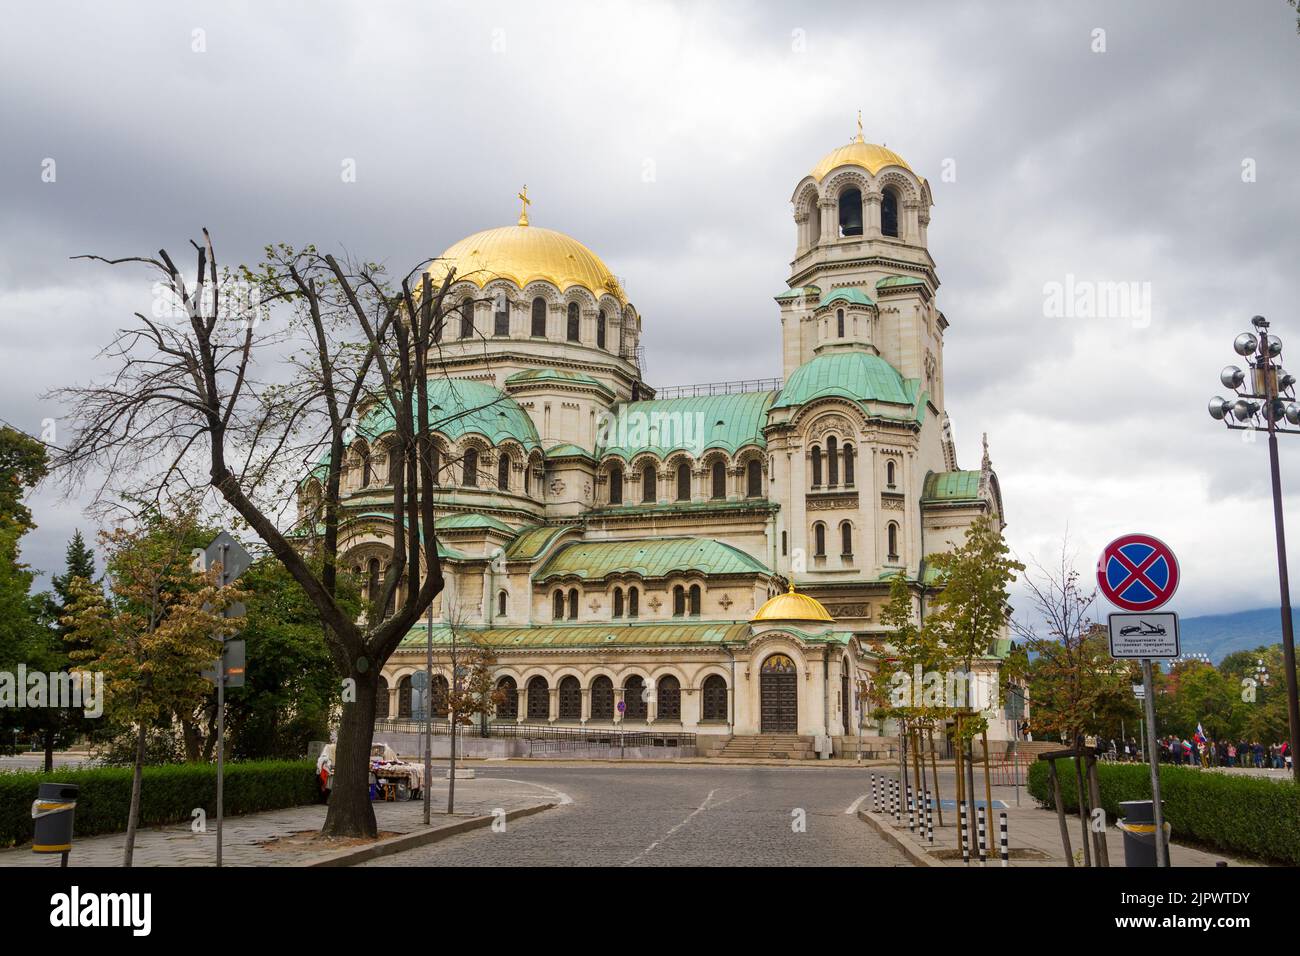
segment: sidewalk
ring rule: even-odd
[[[987,820],[988,846],[986,867],[1002,867],[999,852],[999,813],[1006,812],[1008,820],[1009,866],[1062,867],[1067,865],[1057,815],[1053,810],[1039,808],[1022,785],[1020,789],[1020,807],[1016,806],[1015,787],[993,786],[993,809]],[[896,822],[890,812],[887,789],[881,799],[884,812],[875,812],[870,796],[864,801],[857,816],[897,845],[920,866],[964,866],[958,846],[957,835],[958,811],[952,804],[952,793],[945,793],[944,826],[940,827],[937,814],[933,815],[935,844],[930,845],[920,827],[913,834],[909,829],[905,801],[900,812],[901,822]],[[1256,866],[1261,864],[1223,854],[1180,845],[1175,841],[1170,848],[1170,865],[1180,867],[1214,867],[1223,861],[1232,866]],[[1114,821],[1108,821],[1106,844],[1110,867],[1124,867],[1123,834],[1114,825]],[[1077,814],[1065,816],[1076,866],[1082,866],[1082,826]],[[971,867],[979,867],[977,851],[971,851]],[[983,788],[980,784],[977,795],[979,803],[983,803]],[[878,787],[883,776],[877,772]]]
[[[381,841],[345,840],[327,841],[316,836],[325,819],[326,807],[320,804],[226,818],[223,825],[223,866],[303,866],[344,865],[418,845],[424,845],[469,829],[491,826],[494,812],[506,811],[508,820],[554,806],[564,799],[562,795],[536,784],[490,778],[456,780],[456,814],[446,816],[447,780],[436,778],[431,789],[432,808],[430,828],[423,827],[423,800],[373,803]],[[214,866],[216,842],[215,819],[209,818],[206,832],[194,833],[186,822],[137,832],[133,866]],[[125,842],[125,833],[75,839],[68,866],[121,867]],[[60,866],[59,854],[34,854],[28,846],[0,851],[0,867]]]

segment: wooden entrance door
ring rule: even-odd
[[[765,733],[797,733],[797,674],[794,662],[785,654],[773,654],[763,661],[760,672],[760,732]]]

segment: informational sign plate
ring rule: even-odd
[[[1125,611],[1142,612],[1155,610],[1165,604],[1173,595],[1179,583],[1179,566],[1171,549],[1158,539],[1146,534],[1135,533],[1118,537],[1104,548],[1097,566],[1097,580],[1102,593],[1111,603]]]
[[[1110,651],[1112,657],[1118,659],[1171,659],[1180,656],[1180,649],[1177,614],[1172,612],[1150,613],[1111,613],[1108,618]]]

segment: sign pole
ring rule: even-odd
[[[1155,832],[1156,862],[1157,867],[1168,867],[1168,851],[1165,836],[1158,763],[1159,759],[1158,749],[1154,744],[1156,737],[1152,664],[1150,659],[1143,659],[1141,663],[1144,691],[1144,706],[1148,747],[1148,756],[1151,775]]]
[[[431,603],[427,611],[425,712],[424,742],[423,817],[425,826],[429,826],[431,818],[431,797],[430,788],[432,777],[431,745],[432,729],[432,642],[433,613]]]
[[[225,657],[225,640],[223,635],[218,665],[217,682],[217,740],[216,829],[216,867],[222,867],[223,843],[224,751]],[[224,542],[221,546],[221,562],[222,566],[220,586],[225,587],[228,579],[227,560],[229,548]]]

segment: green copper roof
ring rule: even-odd
[[[565,457],[583,457],[594,460],[594,456],[592,452],[572,443],[564,443],[547,450],[545,454],[548,459],[553,459]]]
[[[439,517],[436,521],[437,530],[464,530],[491,529],[506,533],[514,536],[517,530],[505,522],[491,516],[473,513],[459,513]]]
[[[731,454],[748,445],[767,447],[763,433],[767,412],[778,392],[763,391],[625,403],[615,406],[597,438],[597,456],[618,455],[627,460],[642,452],[649,451],[661,457],[683,450],[697,456],[710,449],[719,448]]]
[[[561,548],[539,570],[533,579],[539,582],[562,576],[571,576],[586,580],[599,580],[616,573],[632,573],[646,579],[662,578],[674,572],[695,571],[710,575],[749,574],[766,574],[771,572],[761,562],[736,548],[711,539],[687,537],[626,541],[577,542]]]
[[[802,296],[815,297],[820,296],[820,288],[814,285],[800,287],[794,287],[773,297],[778,301],[782,301]]]
[[[437,377],[429,379],[428,392],[430,428],[454,441],[470,433],[480,434],[495,446],[508,438],[516,440],[528,451],[540,446],[539,438],[531,419],[515,400],[489,384],[468,380]],[[358,429],[363,436],[372,439],[392,430],[394,426],[391,410],[381,404],[364,417]]]
[[[506,386],[517,386],[550,383],[564,383],[593,388],[612,398],[614,393],[609,387],[590,376],[576,371],[546,368],[516,372],[505,379]]]
[[[773,407],[777,408],[801,405],[823,397],[836,396],[863,402],[872,401],[913,406],[915,402],[915,391],[890,364],[880,357],[867,352],[853,351],[832,353],[816,357],[798,368],[790,377]]]
[[[845,301],[851,304],[867,306],[875,306],[874,301],[861,290],[854,288],[842,288],[833,291],[830,296],[822,301],[823,306],[839,300]]]
[[[920,285],[926,285],[924,280],[916,277],[897,275],[883,278],[877,281],[876,286],[877,290],[890,288]]]
[[[565,531],[570,530],[570,526],[539,525],[524,529],[506,549],[505,556],[507,560],[524,561],[534,560],[545,551],[556,538]]]
[[[456,637],[460,644],[471,642],[501,650],[547,647],[676,646],[712,646],[746,641],[750,635],[750,626],[744,622],[667,623],[644,622],[627,624],[604,623],[491,628],[460,628]],[[411,629],[401,643],[405,646],[423,646],[427,641],[425,626]],[[435,645],[450,645],[451,630],[445,625],[434,624],[432,641]]]
[[[932,501],[973,501],[979,499],[980,471],[952,471],[951,472],[931,473],[927,475],[923,488],[922,500],[927,502]]]

